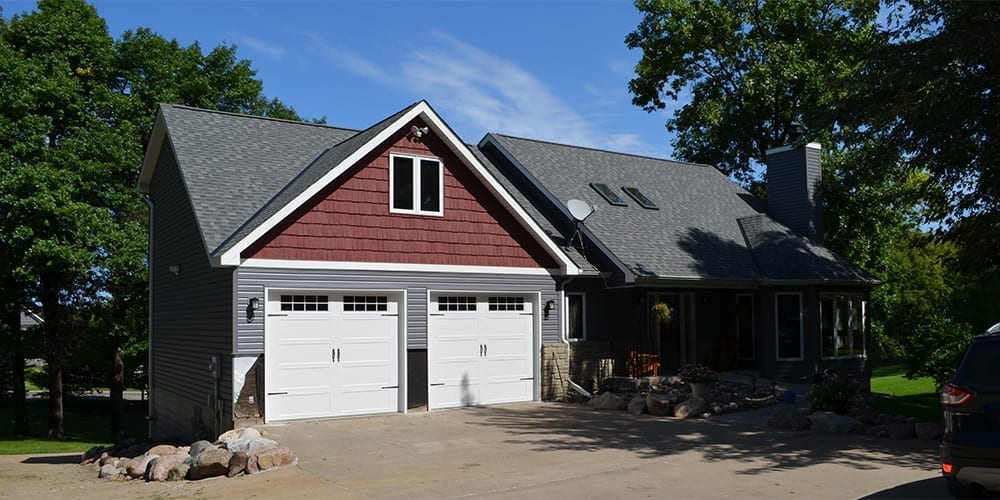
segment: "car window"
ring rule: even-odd
[[[956,375],[956,379],[960,384],[981,390],[988,389],[1000,389],[1000,342],[996,341],[974,343],[967,352]]]

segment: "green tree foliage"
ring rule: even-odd
[[[141,27],[114,40],[94,8],[81,0],[40,0],[36,11],[0,20],[0,251],[5,257],[0,293],[5,318],[25,304],[38,304],[45,320],[43,352],[46,359],[51,408],[49,436],[62,437],[62,396],[65,371],[108,373],[115,413],[112,433],[121,429],[121,393],[127,376],[145,363],[147,306],[146,293],[147,211],[135,188],[144,149],[160,102],[299,120],[295,111],[276,100],[265,97],[249,61],[236,58],[236,47],[222,45],[204,54],[197,43],[185,47]]]

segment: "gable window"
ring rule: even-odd
[[[803,358],[802,319],[802,306],[801,293],[777,293],[775,297],[775,316],[777,359],[782,360],[799,360]]]
[[[440,159],[392,154],[390,158],[390,212],[423,215],[443,215],[443,169]]]
[[[571,293],[566,295],[567,310],[567,338],[571,341],[579,341],[586,340],[586,335],[585,320],[586,316],[585,311],[585,295],[580,293]]]
[[[821,323],[820,327],[822,354],[824,358],[862,357],[865,353],[865,324],[866,302],[862,296],[845,294],[841,295],[823,294],[820,301],[821,313]]]

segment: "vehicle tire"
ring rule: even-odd
[[[955,498],[965,499],[966,498],[977,498],[982,495],[982,491],[973,485],[965,485],[953,478],[946,478],[947,484],[947,490],[949,494]]]

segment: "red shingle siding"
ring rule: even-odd
[[[391,146],[363,160],[286,221],[242,253],[242,257],[292,260],[339,261],[548,268],[559,266],[443,143],[432,134],[419,142],[401,132],[389,140]],[[389,213],[389,153],[399,153],[442,158],[444,166],[444,217]]]

